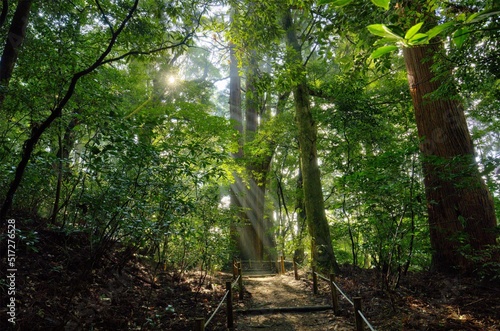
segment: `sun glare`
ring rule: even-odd
[[[167,77],[167,83],[170,85],[174,85],[176,83],[177,79],[175,75],[171,75]]]

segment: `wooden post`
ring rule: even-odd
[[[284,274],[285,274],[285,270],[284,257],[285,256],[281,255],[281,273]]]
[[[314,294],[318,294],[318,290],[317,275],[315,271],[315,267],[313,265],[312,269],[313,285],[313,292]]]
[[[236,265],[237,263],[233,258],[232,271],[233,275],[233,279],[236,279],[237,275]]]
[[[239,296],[239,300],[243,300],[243,286],[242,271],[241,264],[239,261],[237,265],[239,280],[238,278]]]
[[[330,273],[330,285],[331,295],[333,310],[335,315],[338,315],[339,311],[339,307],[337,290],[334,284],[335,278],[334,274],[332,273]]]
[[[233,311],[232,296],[232,286],[231,282],[226,282],[226,291],[228,291],[226,309],[227,307],[227,327],[231,329],[234,327]]]
[[[297,264],[294,258],[293,260],[293,264],[294,272],[295,280],[299,280],[298,269]]]
[[[195,321],[194,331],[204,331],[205,329],[205,319],[202,317],[198,318],[196,318]]]
[[[353,297],[354,307],[355,319],[356,331],[363,331],[363,321],[361,315],[357,312],[362,310],[361,301],[361,297]]]

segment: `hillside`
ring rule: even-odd
[[[2,302],[1,316],[1,330],[190,330],[196,317],[207,316],[214,310],[224,293],[224,283],[232,276],[219,272],[211,274],[192,270],[187,273],[179,274],[173,270],[164,270],[148,263],[147,259],[127,254],[127,249],[117,244],[104,254],[100,262],[92,264],[89,258],[91,250],[89,236],[82,232],[70,233],[34,227],[39,236],[31,247],[21,243],[17,249],[16,300],[16,328],[6,323],[6,302]],[[422,273],[411,274],[401,280],[401,284],[396,290],[382,290],[379,272],[344,266],[337,280],[348,296],[362,296],[365,315],[378,330],[500,330],[500,288],[497,283],[478,281],[472,278],[449,278],[438,274]],[[244,302],[235,301],[239,307],[258,304],[258,300],[264,300],[266,305],[286,306],[288,302],[296,306],[310,302],[328,302],[329,291],[326,283],[320,282],[320,293],[317,297],[312,294],[312,285],[304,270],[300,270],[301,281],[294,281],[291,272],[287,276],[291,281],[284,280],[255,282],[249,279]],[[306,314],[298,319],[317,320],[317,330],[333,330],[335,318],[332,312],[327,312],[326,319],[318,320]],[[353,324],[351,308],[345,299],[340,299],[341,319]],[[225,313],[223,308],[212,322],[210,330],[225,330]],[[245,326],[257,325],[246,318],[235,316],[238,330],[246,330]],[[298,295],[281,288],[284,283],[295,286]],[[6,298],[7,287],[2,283],[2,299]],[[279,316],[293,322],[298,317]],[[281,295],[271,294],[277,289]],[[1,277],[5,279],[4,268]],[[272,324],[261,322],[263,326]]]

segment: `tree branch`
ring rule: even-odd
[[[137,9],[139,0],[135,0],[133,5],[125,18],[121,23],[118,28],[113,34],[106,49],[92,65],[85,69],[73,75],[69,86],[64,96],[52,110],[50,115],[41,123],[37,123],[33,124],[30,137],[24,142],[21,160],[17,166],[14,178],[11,182],[7,194],[0,211],[0,221],[5,221],[7,214],[11,207],[14,196],[20,184],[34,149],[42,134],[47,130],[54,120],[62,115],[62,111],[73,95],[79,80],[86,75],[92,72],[100,66],[104,64],[104,60],[109,54],[113,48],[119,36]]]
[[[331,102],[335,102],[336,100],[336,98],[335,97],[324,92],[323,90],[319,89],[312,88],[311,86],[308,86],[309,95],[315,97],[317,97],[325,99]]]
[[[95,0],[96,4],[98,8],[98,9],[103,17],[103,18],[105,22],[108,26],[109,27],[112,34],[114,34],[114,30],[113,26],[109,20],[100,3],[99,0]]]
[[[156,49],[145,51],[136,50],[125,53],[116,57],[105,60],[102,63],[102,65],[109,63],[114,62],[121,60],[130,56],[147,55],[149,55],[160,52],[166,50],[178,47],[182,45],[187,45],[187,41],[193,36],[194,32],[194,31],[184,37],[180,42],[166,46],[156,48]]]

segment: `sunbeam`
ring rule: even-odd
[[[252,179],[250,179],[247,186],[240,177],[235,176],[235,183],[231,184],[232,198],[238,199],[231,204],[241,207],[242,212],[240,222],[236,225],[237,233],[236,241],[240,256],[244,260],[253,260],[262,261],[266,255],[270,255],[270,252],[273,247],[271,238],[267,230],[269,227],[266,223],[264,216],[264,193],[257,183]]]

